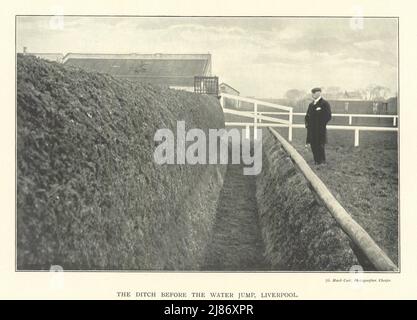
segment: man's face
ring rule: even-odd
[[[313,99],[316,99],[320,97],[321,93],[322,92],[318,91],[313,93],[312,94]]]

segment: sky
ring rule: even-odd
[[[212,74],[219,76],[219,81],[227,83],[241,92],[245,96],[255,96],[259,98],[281,98],[288,89],[296,89],[308,91],[313,87],[324,87],[337,86],[349,91],[365,88],[370,85],[381,85],[389,88],[394,96],[397,91],[397,65],[398,51],[397,20],[392,18],[341,18],[219,17],[80,17],[63,16],[38,17],[17,17],[16,36],[17,52],[22,52],[25,45],[29,52],[57,52],[65,54],[70,52],[89,53],[212,53]]]

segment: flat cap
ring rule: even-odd
[[[317,92],[321,92],[322,91],[321,88],[317,87],[315,88],[314,88],[310,91],[313,93]]]

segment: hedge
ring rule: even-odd
[[[257,176],[257,188],[258,210],[263,237],[266,248],[265,254],[273,269],[293,271],[347,271],[354,265],[359,265],[358,260],[353,251],[348,237],[339,227],[336,222],[327,210],[317,199],[301,172],[299,172],[286,152],[268,130],[263,131],[263,166],[261,174]]]
[[[217,199],[222,186],[225,167],[218,165],[158,165],[153,161],[154,135],[158,128],[169,128],[175,132],[177,120],[184,120],[187,128],[224,128],[224,120],[221,108],[216,98],[117,79],[105,74],[93,73],[28,56],[17,56],[17,269],[49,269],[51,265],[59,265],[66,269],[132,269],[149,270],[198,269],[215,216]]]

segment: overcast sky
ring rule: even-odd
[[[363,21],[353,21],[349,18],[164,18],[142,17],[64,17],[62,21],[55,17],[18,17],[17,22],[17,51],[21,52],[24,45],[32,52],[129,53],[212,53],[213,73],[219,77],[221,82],[226,82],[240,91],[242,95],[269,98],[278,98],[283,96],[287,90],[295,88],[307,91],[316,86],[338,86],[348,90],[363,88],[371,84],[376,84],[389,87],[393,95],[397,92],[397,20],[385,18],[368,18]]]

